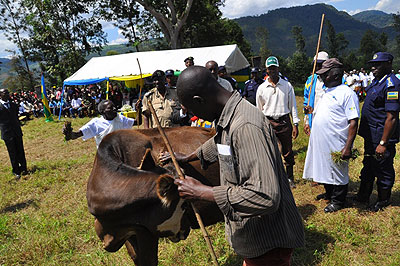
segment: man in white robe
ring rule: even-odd
[[[75,139],[81,137],[84,141],[91,138],[94,138],[96,143],[97,148],[98,148],[103,138],[110,133],[117,130],[122,129],[127,129],[132,128],[136,121],[135,119],[128,118],[122,115],[118,114],[116,109],[112,101],[108,100],[103,100],[98,106],[98,111],[102,116],[93,119],[83,126],[76,132],[71,131],[73,130],[63,127],[63,133],[66,137],[66,140]],[[139,108],[140,101],[138,101],[136,108]]]
[[[346,160],[350,158],[352,146],[357,132],[359,113],[359,102],[356,94],[346,85],[342,84],[343,66],[336,58],[326,60],[323,64],[322,67],[317,73],[323,79],[326,89],[318,105],[313,122],[313,129],[311,133],[309,143],[303,175],[304,179],[311,179],[316,182],[324,184],[326,193],[317,196],[317,199],[325,198],[331,201],[324,209],[325,212],[336,212],[344,207],[349,179],[348,170],[348,161],[336,163],[332,160],[332,152],[341,152],[341,159]]]

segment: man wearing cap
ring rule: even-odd
[[[167,69],[165,73],[166,79],[166,83],[167,81],[166,87],[169,89],[176,89],[176,82],[174,74],[174,70],[170,69],[168,71]]]
[[[0,123],[1,137],[5,142],[10,159],[12,167],[12,171],[18,181],[21,174],[27,174],[27,166],[24,149],[23,142],[23,134],[21,129],[20,122],[18,116],[18,105],[11,101],[10,98],[9,91],[6,89],[0,89]]]
[[[309,136],[312,125],[313,111],[316,107],[324,91],[324,84],[320,76],[314,73],[314,76],[310,75],[307,80],[305,84],[304,93],[304,109],[305,113],[304,122],[304,132]],[[323,62],[330,58],[327,52],[322,51],[318,53],[315,71],[320,70]],[[312,82],[312,87],[310,91],[310,89]],[[313,62],[313,64],[315,60],[315,56]]]
[[[212,75],[222,87],[224,87],[227,91],[232,92],[233,92],[233,89],[230,83],[226,80],[218,76],[218,66],[217,62],[211,60],[206,63],[205,67],[210,71]]]
[[[156,126],[149,108],[149,101],[151,101],[159,120],[162,127],[168,127],[177,126],[172,122],[172,117],[173,111],[177,104],[177,99],[176,90],[172,89],[166,87],[165,83],[166,83],[165,73],[160,70],[156,70],[152,76],[153,84],[155,87],[144,95],[143,100],[143,104],[142,108],[144,128],[155,128]]]
[[[218,69],[218,74],[219,78],[222,78],[228,81],[231,85],[233,89],[237,89],[237,81],[235,79],[228,75],[227,71],[225,66],[219,66]]]
[[[186,67],[189,67],[194,65],[194,58],[190,56],[188,57],[184,60],[184,62]]]
[[[327,60],[322,64],[322,68],[316,72],[322,79],[326,87],[324,92],[317,107],[313,121],[313,128],[311,132],[309,142],[303,174],[303,178],[312,180],[318,183],[322,183],[325,188],[325,194],[317,195],[317,199],[326,199],[331,201],[323,210],[328,213],[338,211],[344,207],[348,188],[349,177],[348,172],[348,160],[351,156],[351,150],[356,135],[359,115],[359,102],[355,93],[346,85],[342,84],[343,66],[336,57]],[[334,162],[332,158],[332,152],[341,152],[341,162]]]
[[[298,125],[299,119],[297,114],[294,90],[290,83],[279,76],[279,64],[278,60],[274,55],[267,58],[266,63],[268,78],[258,88],[256,95],[256,105],[264,114],[270,122],[281,145],[281,150],[286,166],[286,171],[292,187],[295,187],[294,183],[293,166],[295,163],[292,147],[292,138],[296,139],[298,135]],[[293,128],[290,117],[291,112],[294,126]]]
[[[362,111],[360,126],[358,134],[364,138],[364,153],[363,166],[360,177],[361,181],[359,190],[356,200],[367,204],[369,203],[369,198],[372,192],[375,177],[377,177],[378,200],[371,208],[372,212],[381,210],[390,204],[391,190],[393,186],[395,178],[395,173],[393,165],[393,161],[396,151],[395,146],[399,141],[399,126],[398,122],[400,106],[399,99],[400,81],[391,73],[393,57],[390,53],[384,52],[377,52],[369,62],[372,66],[372,71],[375,77],[371,84],[366,88],[366,96]]]
[[[263,83],[264,81],[260,76],[260,69],[254,66],[251,70],[251,79],[250,79],[245,82],[245,86],[241,95],[244,98],[254,105],[256,105],[256,95],[259,85]]]

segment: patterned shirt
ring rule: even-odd
[[[197,151],[197,155],[204,167],[219,160],[221,185],[213,188],[214,197],[217,204],[225,216],[225,226],[227,238],[237,254],[246,258],[253,258],[264,254],[268,251],[275,248],[294,248],[304,246],[304,231],[301,217],[298,211],[290,189],[278,147],[276,137],[271,126],[262,112],[242,98],[238,92],[234,92],[226,104],[217,123],[216,135],[201,146]]]
[[[165,95],[163,96],[158,92],[157,88],[154,88],[144,95],[143,99],[143,103],[142,112],[150,114],[149,124],[149,128],[156,128],[156,124],[153,120],[153,118],[150,112],[149,106],[148,102],[151,101],[158,118],[162,127],[167,127],[178,126],[175,124],[173,124],[172,119],[173,111],[176,106],[178,101],[176,93],[176,90],[170,89],[166,89]]]

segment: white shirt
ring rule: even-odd
[[[256,95],[256,104],[257,108],[261,110],[264,114],[266,116],[272,117],[276,119],[290,113],[292,114],[293,123],[297,123],[300,121],[297,114],[296,103],[295,97],[294,90],[291,84],[287,81],[281,78],[279,80],[275,87],[269,82],[269,78],[267,78],[266,81],[259,85]]]
[[[331,153],[341,151],[344,147],[348,137],[349,125],[348,121],[359,117],[359,103],[357,95],[346,85],[342,84],[336,87],[326,89],[324,94],[319,103],[316,114],[313,121],[313,128],[311,132],[303,174],[303,178],[307,179],[311,179],[319,183],[338,185],[344,185],[349,182],[348,169],[348,162],[337,164],[332,161]]]
[[[361,82],[361,83],[364,88],[368,86],[369,77],[365,74],[361,72],[360,71],[359,75]]]
[[[71,104],[72,107],[74,108],[78,108],[80,107],[82,103],[81,98],[76,98],[78,99],[72,99]]]
[[[83,134],[82,138],[84,141],[94,137],[96,142],[97,148],[104,137],[108,134],[114,131],[121,129],[131,129],[135,121],[134,119],[128,118],[122,115],[118,114],[113,120],[106,120],[103,116],[95,118],[91,120],[86,124],[79,129]]]
[[[226,80],[222,78],[218,77],[217,78],[218,83],[228,91],[231,92],[233,92],[233,89],[229,81]]]

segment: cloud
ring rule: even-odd
[[[128,40],[124,38],[120,38],[113,40],[108,44],[110,45],[125,44],[129,41]]]
[[[344,11],[348,13],[348,14],[352,16],[353,15],[359,13],[366,10],[358,9],[357,9],[355,10],[350,11],[346,10],[342,10]]]
[[[241,0],[225,0],[225,6],[221,8],[222,12],[225,17],[231,18],[235,18],[245,16],[251,16],[263,14],[267,12],[278,8],[287,7],[300,6],[310,4],[321,3],[321,0],[268,0],[253,0],[250,5],[249,2]],[[330,4],[328,3],[341,2],[345,0],[327,0],[323,3]]]
[[[374,9],[383,11],[387,13],[398,13],[400,10],[400,1],[398,0],[381,0],[375,5]]]
[[[3,58],[8,58],[12,56],[12,54],[11,53],[6,51],[7,50],[16,50],[17,48],[14,43],[11,42],[7,40],[3,33],[0,32],[0,57]]]

